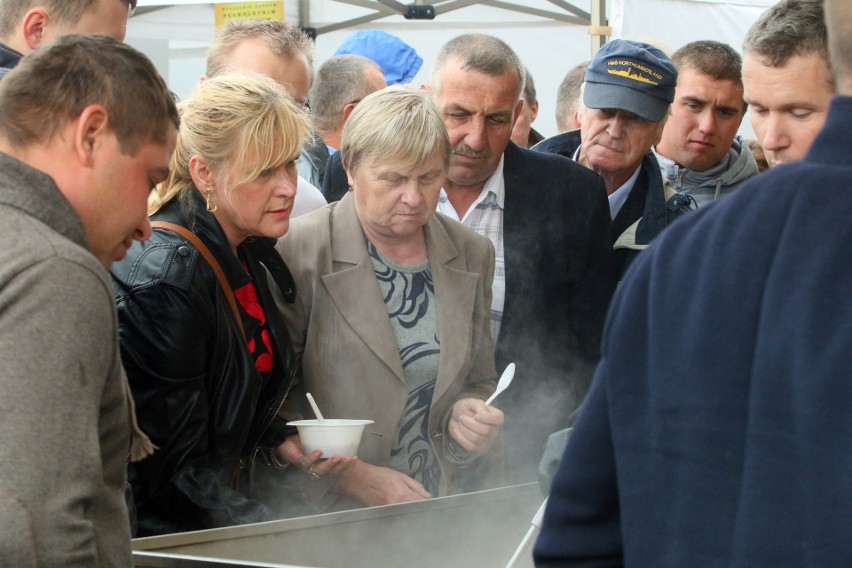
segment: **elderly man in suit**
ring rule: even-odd
[[[570,160],[523,149],[510,142],[513,125],[523,104],[524,67],[512,49],[498,38],[480,34],[466,34],[453,39],[440,49],[430,76],[433,97],[441,111],[453,145],[452,159],[437,209],[491,239],[496,249],[496,264],[491,315],[498,371],[514,361],[518,367],[515,382],[501,401],[505,413],[510,482],[532,481],[547,435],[565,426],[570,413],[581,403],[591,376],[588,364],[596,362],[603,319],[615,284],[611,264],[609,219],[605,188],[601,178]]]
[[[612,221],[611,231],[617,274],[622,277],[635,257],[661,232],[676,219],[691,210],[694,200],[677,193],[663,177],[651,148],[660,140],[674,98],[678,72],[666,53],[649,44],[630,40],[615,39],[605,44],[596,54],[587,68],[582,89],[583,104],[578,114],[582,129],[564,133],[541,142],[534,149],[570,157],[601,175],[605,181]]]

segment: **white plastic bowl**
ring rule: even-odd
[[[353,456],[357,455],[365,426],[375,421],[369,420],[325,419],[322,425],[317,419],[290,422],[287,424],[297,427],[305,454],[308,454],[317,449],[322,450],[322,457],[327,458],[335,455],[346,456]]]

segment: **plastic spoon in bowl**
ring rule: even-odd
[[[312,397],[311,393],[306,393],[306,396],[320,424],[324,424],[325,420],[313,397]]]
[[[500,378],[497,385],[495,392],[485,401],[485,405],[488,406],[495,400],[497,396],[507,388],[511,383],[513,379],[515,371],[515,363],[509,363]]]

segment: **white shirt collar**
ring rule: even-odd
[[[611,215],[613,221],[624,204],[638,177],[642,166],[641,161],[636,170],[628,180],[611,194],[608,197]],[[578,162],[582,145],[580,145],[575,151],[572,159]]]
[[[613,221],[624,204],[638,177],[641,169],[641,163],[633,174],[623,185],[622,185],[611,194],[608,197],[611,215]]]

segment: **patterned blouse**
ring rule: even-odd
[[[372,260],[376,276],[396,338],[402,365],[409,388],[408,402],[393,438],[390,465],[393,469],[405,473],[418,481],[433,495],[437,495],[440,478],[440,469],[428,437],[428,416],[436,383],[440,356],[440,346],[434,288],[428,261],[414,266],[399,265],[379,253],[373,244],[367,241],[366,245]]]

